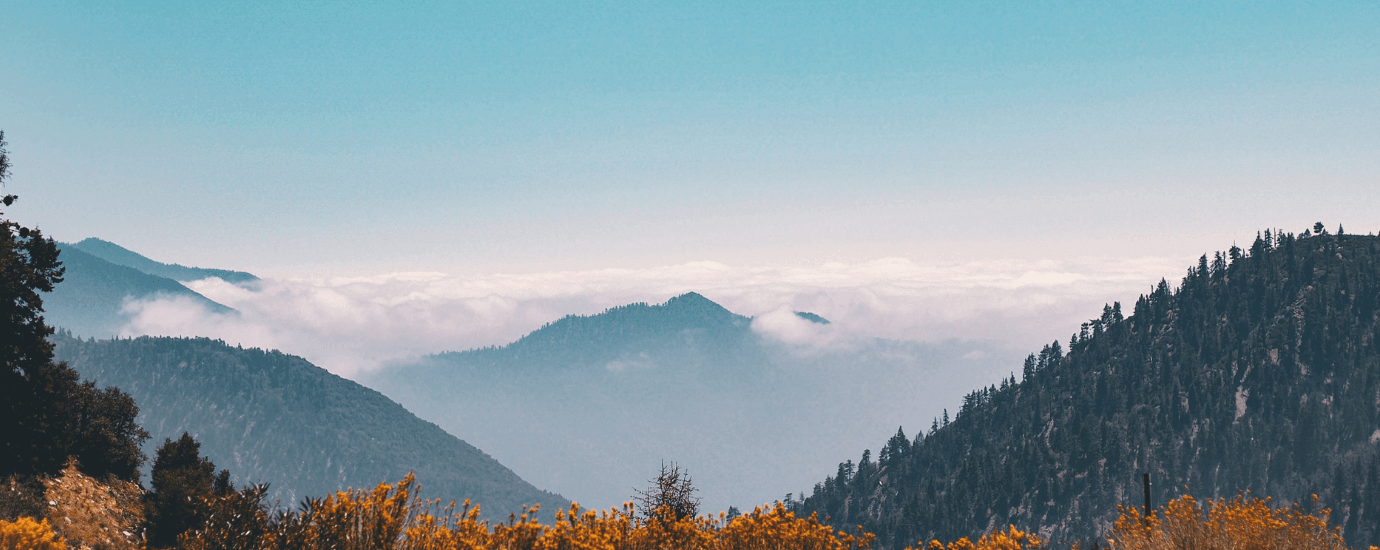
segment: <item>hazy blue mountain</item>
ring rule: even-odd
[[[43,296],[47,324],[68,329],[77,335],[95,337],[108,337],[118,333],[119,329],[127,324],[130,316],[122,311],[127,299],[148,299],[161,296],[187,299],[220,314],[234,311],[206,298],[172,279],[146,273],[130,267],[115,264],[68,244],[59,243],[60,257],[65,269],[64,281],[55,286],[54,291]]]
[[[527,504],[541,504],[548,511],[569,505],[561,496],[537,489],[485,453],[411,413],[379,393],[332,374],[299,357],[256,349],[243,349],[207,339],[145,337],[113,340],[83,340],[61,333],[54,337],[56,357],[100,385],[114,385],[133,396],[140,408],[139,423],[154,436],[145,449],[151,456],[156,445],[187,430],[201,442],[201,450],[220,467],[229,469],[239,483],[269,482],[272,497],[290,506],[309,496],[321,496],[348,487],[372,487],[381,482],[399,480],[409,471],[416,472],[425,497],[464,501],[467,497],[482,505],[486,517],[501,518]]]
[[[188,267],[176,264],[168,264],[155,261],[111,242],[96,238],[87,238],[77,243],[64,245],[71,248],[75,248],[114,264],[132,268],[145,273],[184,282],[216,277],[231,283],[241,283],[259,280],[256,276],[249,273],[229,270]]]
[[[879,453],[840,464],[796,510],[831,518],[838,527],[861,525],[879,535],[882,548],[899,548],[933,537],[949,541],[1010,524],[1054,537],[1088,540],[1107,530],[1119,506],[1141,504],[1143,471],[1152,474],[1152,500],[1160,504],[1184,492],[1201,498],[1232,497],[1245,490],[1283,506],[1295,501],[1311,512],[1327,507],[1353,549],[1380,543],[1380,351],[1380,237],[1356,235],[1267,234],[1250,248],[1202,258],[1174,290],[1163,280],[1125,316],[1115,305],[1076,329],[1066,350],[1056,341],[1028,359],[1020,383],[1010,380],[969,393],[954,422],[909,441],[903,433],[873,442]]]
[[[976,380],[999,379],[993,368],[1006,355],[978,344],[953,342],[932,345],[876,340],[849,343],[824,349],[806,349],[779,344],[753,330],[751,319],[731,312],[695,292],[655,305],[641,303],[612,308],[597,315],[564,317],[506,346],[439,354],[363,375],[358,379],[489,452],[529,480],[591,506],[606,507],[624,502],[656,472],[662,460],[675,461],[686,468],[702,491],[706,510],[758,504],[807,488],[854,448],[893,432],[897,424],[925,424],[945,406],[958,406],[958,396]]]
[[[437,354],[436,359],[457,361],[462,364],[501,364],[506,372],[550,373],[592,371],[617,371],[651,366],[651,360],[678,357],[714,371],[724,371],[728,366],[762,359],[746,355],[762,353],[757,337],[749,328],[751,319],[733,313],[694,292],[672,298],[661,306],[638,303],[612,308],[593,316],[568,316],[547,325],[506,346]],[[704,370],[681,369],[680,375],[705,374]]]

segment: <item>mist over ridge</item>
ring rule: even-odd
[[[747,317],[770,317],[773,312],[808,311],[831,321],[835,341],[875,337],[935,343],[949,339],[984,340],[1024,349],[1060,335],[1053,326],[1078,323],[1085,311],[1145,291],[1145,282],[1176,273],[1179,262],[1156,256],[1027,260],[924,261],[894,257],[852,263],[831,262],[815,265],[732,265],[715,262],[697,262],[641,268],[453,275],[442,272],[403,272],[348,276],[333,275],[261,279],[250,285],[230,283],[214,278],[188,282],[187,287],[240,313],[235,317],[217,315],[182,300],[141,299],[128,304],[132,319],[122,333],[191,336],[206,335],[248,345],[293,351],[336,373],[351,377],[387,362],[447,350],[457,351],[505,344],[568,314],[595,314],[611,307],[640,302],[656,303],[693,290]]]
[[[790,312],[774,312],[755,319],[739,315],[693,291],[656,304],[636,303],[610,308],[595,315],[567,315],[507,345],[436,354],[360,374],[360,381],[482,448],[531,482],[589,506],[604,508],[626,501],[662,461],[674,461],[692,473],[708,511],[756,505],[808,489],[808,472],[828,473],[818,466],[830,456],[844,456],[848,444],[884,437],[901,424],[918,425],[942,414],[945,405],[966,388],[1009,374],[1001,369],[1018,361],[1019,353],[989,343],[953,340],[935,344],[837,336],[833,327]],[[777,336],[811,330],[823,346],[792,342]],[[771,328],[763,331],[760,321],[774,318]]]
[[[616,505],[649,475],[638,470],[667,459],[681,462],[703,481],[710,506],[749,505],[805,491],[834,464],[902,427],[911,430],[960,406],[963,392],[997,382],[1014,370],[1025,347],[1013,327],[1058,338],[1061,315],[1079,319],[1121,291],[1131,297],[1166,260],[1158,258],[943,262],[922,263],[901,257],[853,264],[833,262],[811,267],[737,267],[715,262],[697,262],[653,268],[456,276],[433,272],[287,279],[261,278],[236,284],[213,277],[179,283],[235,311],[224,315],[183,297],[148,296],[126,300],[124,335],[207,336],[254,347],[289,350],[384,393],[418,415],[482,449],[536,485],[589,505]],[[581,418],[580,429],[559,429],[559,418]],[[646,418],[675,418],[671,429],[658,428]],[[568,460],[554,460],[550,449],[560,446]],[[754,424],[750,419],[779,419],[769,426]]]

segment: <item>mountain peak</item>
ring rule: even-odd
[[[68,246],[114,264],[135,269],[145,273],[184,282],[216,277],[231,283],[240,283],[254,281],[259,279],[250,273],[220,269],[209,269],[183,266],[178,264],[168,264],[156,261],[109,241],[91,237]]]
[[[507,345],[483,353],[514,354],[544,363],[582,363],[604,365],[621,357],[663,353],[689,353],[693,349],[716,354],[734,350],[751,335],[750,318],[738,315],[696,292],[687,292],[656,305],[640,302],[613,307],[592,315],[568,315],[544,326]]]
[[[54,325],[63,327],[83,336],[108,337],[118,333],[131,319],[132,314],[125,310],[128,299],[141,300],[164,296],[188,298],[215,313],[230,313],[234,310],[207,298],[171,278],[150,273],[100,257],[72,244],[57,243],[65,272],[63,281],[55,286],[53,292],[44,298],[47,320]]]
[[[702,295],[693,291],[692,291],[670,298],[666,303],[666,305],[670,305],[674,303],[706,303],[718,305]]]
[[[669,299],[663,304],[659,306],[653,306],[664,308],[668,311],[679,312],[691,312],[719,316],[737,316],[724,307],[696,292],[692,291]]]

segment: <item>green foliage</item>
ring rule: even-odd
[[[52,358],[52,345],[45,340],[54,331],[43,321],[41,292],[52,292],[54,284],[61,282],[63,273],[55,243],[42,235],[40,231],[22,226],[8,219],[0,218],[0,297],[0,334],[5,335],[0,340],[0,390],[6,409],[6,419],[16,423],[5,422],[6,461],[0,467],[8,471],[14,467],[9,461],[18,449],[11,450],[12,438],[33,428],[29,425],[16,425],[24,420],[17,416],[21,412],[13,410],[32,401],[21,397],[28,391],[28,377],[50,363]],[[0,132],[0,185],[8,177],[10,165],[3,134]],[[12,205],[17,197],[5,194],[2,201],[6,207]]]
[[[971,538],[996,525],[1040,526],[1057,539],[1090,539],[1115,520],[1116,505],[1139,502],[1141,471],[1152,473],[1154,501],[1163,502],[1178,492],[1211,497],[1245,492],[1329,509],[1351,543],[1380,543],[1380,381],[1380,351],[1375,344],[1380,320],[1380,239],[1371,236],[1325,233],[1319,225],[1317,234],[1305,238],[1270,230],[1247,250],[1204,256],[1174,290],[1165,280],[1136,302],[1133,314],[1122,318],[1119,307],[1109,306],[1074,335],[1066,352],[1055,342],[1026,361],[1023,381],[973,391],[956,419],[906,446],[893,439],[877,464],[865,462],[820,482],[799,511],[818,512],[840,526],[862,525],[878,535],[883,547],[899,548],[917,540]]]
[[[146,517],[149,544],[155,548],[167,548],[175,545],[179,536],[188,530],[203,525],[209,516],[209,502],[214,495],[215,465],[208,459],[200,455],[200,445],[191,435],[184,432],[177,441],[168,439],[158,448],[151,475],[151,491],[146,496]]]
[[[0,217],[0,297],[0,365],[0,475],[57,474],[71,456],[77,459],[83,472],[96,477],[111,475],[128,480],[138,480],[138,468],[144,459],[139,445],[147,435],[134,421],[138,411],[131,397],[114,388],[98,389],[93,382],[80,382],[78,374],[64,363],[53,363],[53,346],[46,338],[54,332],[44,321],[42,293],[52,291],[64,278],[57,245],[38,231]],[[0,132],[0,184],[8,174],[9,161]],[[15,196],[6,194],[3,201],[6,206],[14,204]]]

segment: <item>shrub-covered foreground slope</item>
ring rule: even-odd
[[[1352,547],[1380,543],[1380,364],[1375,341],[1380,301],[1380,238],[1355,235],[1308,235],[1267,235],[1246,251],[1235,250],[1192,268],[1176,291],[1164,283],[1138,301],[1129,317],[1110,307],[1073,337],[1065,356],[1057,343],[1028,360],[1024,380],[973,392],[955,421],[911,442],[898,433],[874,459],[844,463],[796,509],[830,516],[834,525],[860,525],[877,534],[882,547],[900,548],[921,539],[972,536],[1009,523],[1040,530],[1045,536],[1088,539],[1107,530],[1116,517],[1116,505],[1141,502],[1141,472],[1151,472],[1156,504],[1183,492],[1201,497],[1233,496],[1242,491],[1290,502],[1329,507]]]
[[[233,472],[240,483],[269,482],[272,497],[291,505],[305,496],[319,497],[347,487],[366,487],[402,477],[411,470],[427,482],[427,497],[461,500],[468,498],[484,504],[485,516],[502,517],[527,503],[561,508],[569,502],[555,494],[538,490],[486,454],[428,422],[421,420],[379,393],[332,374],[294,355],[233,347],[209,339],[155,338],[84,340],[59,333],[54,339],[56,360],[66,361],[84,377],[103,385],[115,385],[134,397],[140,408],[139,423],[153,435],[150,447],[187,431],[202,442],[202,451],[218,465]]]

